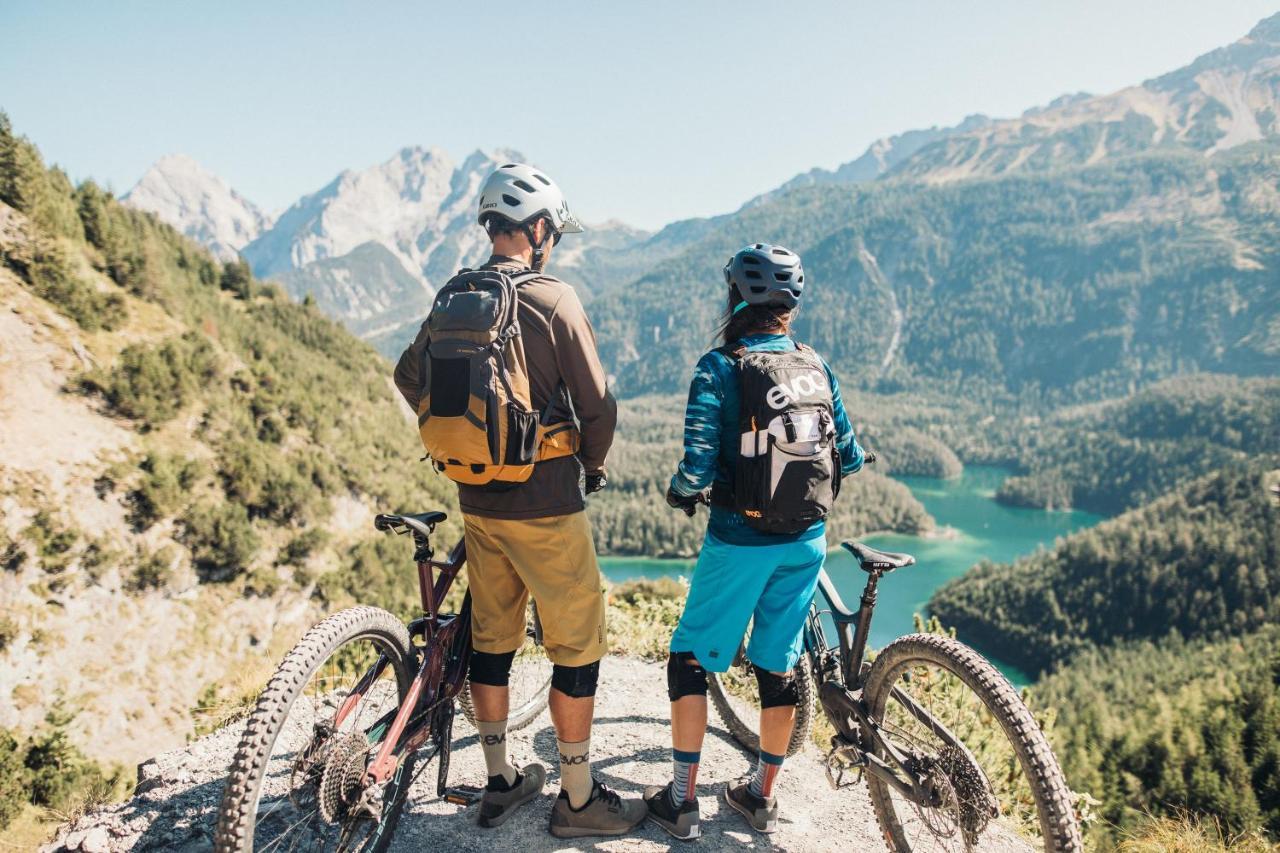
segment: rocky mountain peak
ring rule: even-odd
[[[223,260],[234,258],[237,252],[271,225],[271,217],[231,188],[227,182],[186,154],[170,154],[159,159],[121,199],[133,207],[154,213],[186,235],[200,241]]]

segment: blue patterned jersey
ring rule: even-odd
[[[714,349],[705,354],[696,365],[687,403],[684,434],[684,455],[671,482],[673,491],[688,496],[704,490],[715,482],[730,483],[739,450],[739,393],[736,370],[733,359]],[[712,506],[709,530],[716,538],[732,544],[763,545],[814,538],[825,534],[825,522],[820,521],[800,533],[783,535],[766,533],[750,527],[742,516],[727,507]],[[823,365],[831,386],[837,439],[842,473],[847,476],[861,469],[865,457],[844,407],[836,378],[824,360]],[[763,334],[744,337],[741,341],[750,351],[793,351],[796,347],[794,341],[787,335]]]

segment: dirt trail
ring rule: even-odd
[[[777,788],[782,808],[779,832],[769,838],[751,833],[741,818],[718,799],[724,782],[747,772],[755,759],[741,751],[713,715],[698,782],[703,838],[689,849],[714,850],[743,849],[876,851],[884,849],[863,784],[836,792],[829,787],[818,750],[812,747],[788,761]],[[160,756],[140,767],[141,783],[134,799],[88,814],[63,829],[49,850],[208,850],[211,840],[213,814],[222,791],[222,778],[241,732],[236,725]],[[395,851],[447,850],[454,851],[518,850],[528,853],[569,850],[654,851],[683,847],[655,826],[644,823],[630,838],[590,839],[571,845],[549,836],[547,826],[558,774],[555,736],[545,711],[531,726],[509,736],[513,758],[519,762],[540,761],[552,771],[547,793],[530,803],[498,830],[479,830],[474,824],[476,808],[460,809],[435,797],[435,763],[429,766],[415,784],[391,850]],[[665,667],[619,656],[604,660],[591,755],[598,777],[625,795],[638,796],[645,785],[665,783],[670,775],[670,755]],[[483,783],[483,756],[473,729],[460,716],[456,726],[450,782]]]

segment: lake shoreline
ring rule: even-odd
[[[913,554],[917,563],[908,570],[893,573],[882,584],[870,641],[877,648],[914,630],[914,616],[928,617],[928,603],[935,590],[984,561],[1011,562],[1050,544],[1057,538],[1101,522],[1104,517],[1078,510],[1049,510],[1006,506],[993,499],[999,483],[1013,474],[1007,469],[990,466],[968,466],[962,476],[946,480],[906,476],[898,478],[938,521],[932,529],[915,534],[875,531],[860,534],[857,539],[874,548]],[[601,571],[612,585],[630,580],[693,575],[697,557],[657,557],[634,555],[600,556]],[[840,595],[847,600],[856,600],[866,580],[853,557],[836,542],[827,552],[826,570]],[[1019,687],[1032,681],[1025,673],[999,660],[999,656],[977,646]]]

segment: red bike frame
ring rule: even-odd
[[[471,648],[469,602],[465,602],[461,614],[442,616],[438,610],[466,559],[464,540],[459,540],[444,561],[434,560],[428,543],[415,534],[418,550],[415,556],[424,615],[409,624],[410,640],[420,637],[422,643],[412,646],[419,661],[418,670],[381,743],[376,757],[366,770],[365,785],[384,783],[394,774],[402,754],[420,748],[432,734],[430,711],[443,702],[452,702],[464,685]],[[335,715],[334,728],[338,729],[390,663],[383,654],[374,666],[361,679]],[[455,665],[445,672],[446,659],[456,648],[460,653]]]

